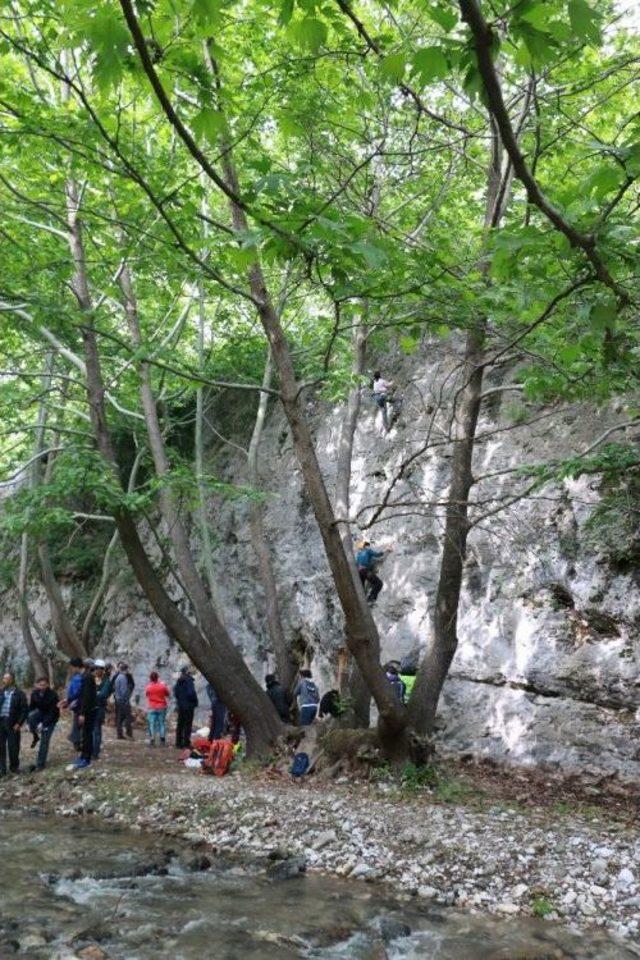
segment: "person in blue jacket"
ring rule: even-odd
[[[82,659],[78,657],[74,657],[69,662],[70,677],[67,688],[65,697],[60,706],[72,710],[72,724],[70,733],[68,738],[78,753],[81,748],[82,732],[78,724],[78,716],[80,704],[80,697],[83,681],[83,663]]]
[[[191,739],[194,713],[199,701],[196,693],[194,680],[189,671],[189,667],[185,666],[181,668],[179,677],[174,686],[173,691],[176,702],[177,710],[176,747],[180,749],[187,748],[191,745]]]
[[[364,589],[368,604],[372,606],[376,601],[379,594],[383,587],[383,582],[376,572],[376,565],[391,551],[392,547],[382,550],[374,550],[368,541],[362,540],[357,543],[356,563],[361,581]]]

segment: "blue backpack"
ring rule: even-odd
[[[302,777],[307,771],[309,767],[309,755],[305,752],[300,752],[295,755],[293,761],[290,772],[293,777]]]

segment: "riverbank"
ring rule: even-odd
[[[276,771],[259,769],[247,762],[223,779],[202,776],[180,764],[175,749],[148,749],[143,742],[116,741],[108,730],[104,758],[83,772],[66,771],[69,749],[60,729],[55,740],[51,768],[42,774],[26,774],[0,782],[0,804],[58,813],[68,817],[90,816],[182,839],[194,852],[194,866],[206,866],[206,850],[253,859],[279,858],[296,870],[297,858],[304,858],[307,870],[389,885],[395,893],[480,914],[488,913],[506,917],[525,915],[560,921],[578,930],[596,926],[640,947],[640,838],[637,827],[637,796],[613,789],[450,762],[439,765],[437,781],[424,786],[410,769],[403,784],[390,780],[383,772],[374,782],[294,782]]]

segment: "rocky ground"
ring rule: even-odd
[[[92,815],[184,839],[193,852],[194,866],[207,866],[207,851],[231,853],[247,858],[271,856],[277,876],[293,875],[304,868],[392,886],[394,891],[478,913],[536,916],[581,928],[597,925],[640,947],[640,836],[637,829],[638,796],[606,786],[547,779],[542,775],[507,773],[470,764],[442,763],[429,784],[421,783],[414,769],[407,770],[403,781],[393,780],[384,769],[368,782],[341,780],[329,783],[311,778],[299,783],[274,769],[264,771],[247,762],[222,780],[184,768],[174,748],[150,750],[142,741],[117,742],[108,731],[104,758],[87,770],[73,773],[64,767],[70,751],[61,730],[57,733],[51,769],[42,774],[27,774],[0,782],[0,804],[39,808],[69,816]]]

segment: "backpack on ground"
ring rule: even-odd
[[[219,739],[211,742],[208,756],[203,763],[203,768],[214,775],[220,777],[225,775],[228,771],[234,756],[234,746],[229,740]]]
[[[304,682],[305,682],[306,691],[308,696],[313,702],[313,703],[318,704],[320,699],[319,691],[317,686],[313,680],[307,678]]]
[[[305,752],[299,752],[294,757],[290,772],[293,777],[300,777],[305,775],[309,767],[309,755]]]

